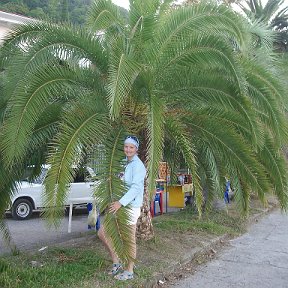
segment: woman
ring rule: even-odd
[[[130,205],[130,219],[128,223],[131,231],[131,237],[132,249],[131,253],[132,259],[136,259],[136,224],[141,212],[141,207],[143,203],[144,185],[144,181],[146,173],[146,170],[144,165],[137,155],[137,153],[139,146],[139,141],[137,137],[133,136],[127,136],[124,142],[124,152],[127,158],[127,165],[124,174],[124,181],[128,190],[120,200],[112,203],[109,208],[109,213],[116,213],[123,206]],[[98,235],[110,253],[113,263],[112,269],[109,274],[115,275],[115,278],[119,280],[126,280],[133,279],[134,275],[133,272],[134,264],[134,260],[129,260],[126,268],[122,273],[118,274],[122,268],[120,260],[114,250],[110,240],[106,237],[103,226],[98,230]]]

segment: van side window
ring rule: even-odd
[[[85,179],[84,175],[84,171],[86,170],[80,169],[78,171],[77,170],[73,180],[73,183],[79,183],[84,182],[84,177]]]
[[[78,170],[75,169],[74,172],[76,172],[73,180],[73,183],[79,183],[84,182],[91,181],[91,176],[89,172],[88,172],[86,168],[81,168]]]

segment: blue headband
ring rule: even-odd
[[[124,142],[124,144],[132,144],[136,147],[137,151],[139,147],[139,141],[137,137],[133,136],[127,136]]]

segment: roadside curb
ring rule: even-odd
[[[182,267],[191,262],[198,257],[205,254],[216,246],[224,241],[228,239],[228,234],[225,234],[221,236],[213,239],[212,239],[201,247],[197,247],[187,252],[186,256],[181,257],[180,261],[178,261],[169,266],[162,272],[157,272],[157,276],[156,274],[152,279],[147,280],[145,284],[144,283],[144,287],[151,288],[159,287],[159,281],[165,281],[162,279],[164,279],[170,274],[177,271],[178,270]]]

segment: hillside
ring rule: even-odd
[[[90,5],[93,0],[1,0],[0,6],[0,10],[21,15],[35,18],[40,19],[49,19],[55,22],[64,21],[69,21],[75,24],[81,25],[85,23],[86,14]]]

